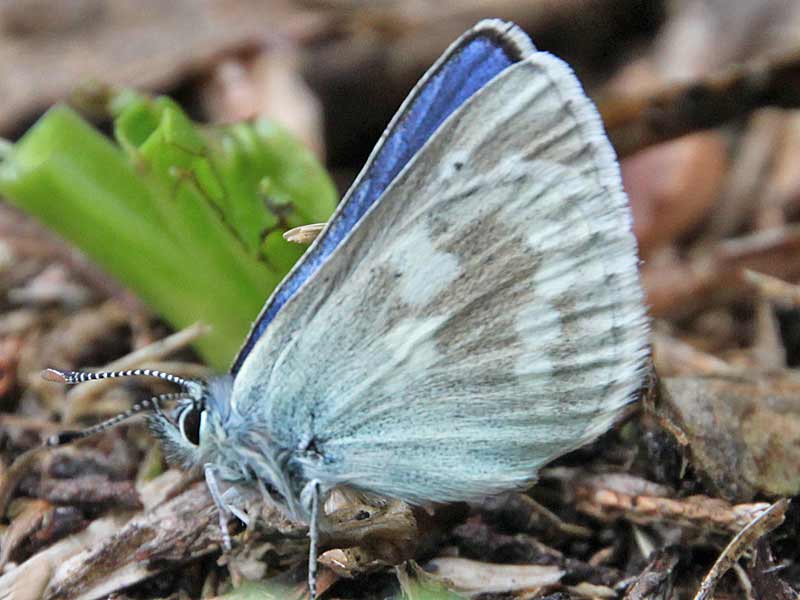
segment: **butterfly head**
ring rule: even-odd
[[[239,414],[230,403],[234,379],[229,375],[215,377],[204,381],[186,379],[170,374],[148,369],[104,372],[77,372],[49,369],[43,372],[43,377],[50,381],[72,384],[101,379],[135,376],[148,376],[166,380],[179,385],[183,391],[153,397],[136,404],[127,411],[91,427],[81,430],[64,431],[49,438],[45,444],[50,447],[60,446],[102,432],[139,413],[148,412],[148,427],[162,445],[168,463],[187,469],[204,470],[207,478],[216,480],[208,483],[214,495],[217,479],[233,484],[256,488],[267,499],[291,517],[304,520],[306,511],[299,502],[301,481],[291,473],[286,453],[279,448],[251,422],[251,416]],[[226,509],[224,498],[215,497],[217,504]],[[168,403],[175,403],[171,410],[164,407]]]
[[[211,457],[206,456],[214,448],[213,440],[223,438],[225,430],[222,422],[226,416],[232,381],[230,376],[215,377],[208,380],[193,380],[162,372],[148,369],[135,369],[123,371],[91,372],[62,371],[47,368],[42,374],[45,379],[59,383],[74,384],[103,379],[140,376],[154,377],[177,384],[183,389],[179,392],[159,395],[135,404],[131,409],[96,425],[82,430],[62,432],[48,439],[46,445],[52,447],[61,445],[102,432],[137,414],[147,412],[149,428],[163,445],[168,462],[187,469],[202,465]],[[168,403],[174,403],[170,409],[165,408]]]
[[[214,450],[214,440],[224,436],[224,430],[220,417],[220,407],[224,407],[230,394],[230,377],[224,376],[201,382],[192,382],[197,385],[191,392],[178,400],[173,410],[168,413],[161,411],[154,411],[148,415],[148,426],[155,437],[161,442],[168,462],[186,469],[200,467],[216,458]]]

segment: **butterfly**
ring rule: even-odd
[[[229,373],[203,383],[149,370],[102,373],[48,371],[47,378],[68,383],[118,376],[152,375],[182,386],[174,418],[160,411],[162,397],[145,401],[116,419],[151,408],[149,423],[173,463],[201,468],[223,518],[237,509],[225,500],[220,485],[257,488],[292,519],[310,524],[309,582],[313,596],[322,505],[333,489],[347,488],[414,504],[473,500],[532,484],[540,466],[602,434],[614,424],[641,384],[648,351],[648,326],[629,208],[615,156],[596,110],[566,62],[537,49],[520,27],[498,20],[484,20],[456,40],[410,92],[327,225],[263,307]],[[51,442],[56,445],[104,428],[103,424],[82,432],[65,432]]]

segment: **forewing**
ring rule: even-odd
[[[320,267],[444,120],[478,90],[503,70],[532,53],[534,48],[526,34],[512,23],[495,20],[484,20],[454,42],[413,89],[383,134],[363,169],[331,219],[328,226],[267,301],[232,366],[231,372],[235,374],[254,345],[283,306]]]
[[[647,343],[647,328],[629,212],[614,157],[596,113],[567,66],[550,55],[539,53],[502,73],[447,120],[298,295],[287,304],[244,363],[233,389],[234,408],[243,414],[259,406],[252,428],[293,451],[305,477],[316,478],[328,486],[342,483],[415,502],[465,500],[528,482],[542,463],[597,436],[610,426],[639,384]]]

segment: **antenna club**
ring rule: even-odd
[[[70,373],[51,368],[48,368],[41,371],[41,376],[44,380],[57,383],[69,383],[69,374]]]

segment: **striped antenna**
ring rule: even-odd
[[[140,376],[154,377],[174,383],[191,392],[196,390],[199,384],[194,381],[185,379],[178,376],[160,371],[148,369],[136,369],[120,371],[95,372],[81,371],[65,371],[49,368],[42,371],[41,375],[44,380],[58,383],[75,384],[89,381],[123,377]]]
[[[71,443],[76,440],[86,438],[102,432],[115,426],[120,422],[147,410],[152,410],[160,414],[160,404],[163,402],[187,397],[186,393],[167,393],[144,400],[133,405],[130,409],[97,424],[81,430],[72,430],[64,431],[49,437],[45,442],[44,445],[51,448]]]

